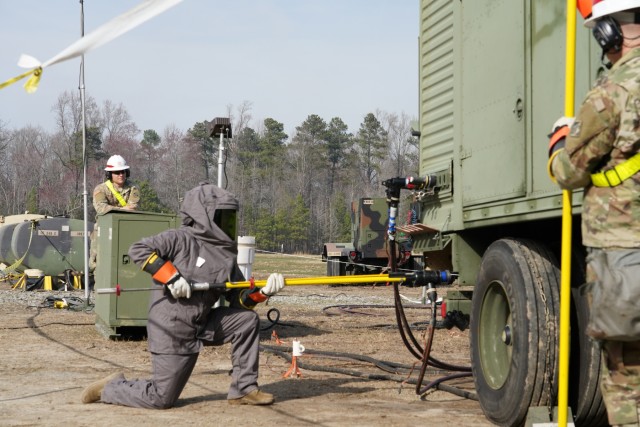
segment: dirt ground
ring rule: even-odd
[[[261,334],[260,387],[276,396],[276,404],[266,407],[234,407],[225,402],[231,364],[229,346],[208,348],[201,354],[193,374],[175,408],[158,411],[115,406],[99,403],[89,405],[80,403],[80,393],[86,385],[115,371],[123,371],[127,378],[147,378],[150,374],[150,359],[145,338],[114,340],[103,337],[94,326],[95,315],[92,311],[40,308],[19,302],[5,302],[0,307],[0,425],[21,426],[40,425],[93,426],[110,425],[242,425],[265,426],[275,425],[298,426],[399,426],[434,425],[475,426],[491,425],[484,416],[477,401],[439,390],[431,390],[421,397],[416,394],[416,385],[401,382],[410,377],[416,379],[421,366],[405,347],[395,323],[392,287],[378,286],[343,286],[287,287],[282,293],[257,309],[264,329]],[[468,331],[436,329],[431,355],[440,361],[457,365],[469,366]],[[282,377],[292,365],[288,358],[293,338],[297,338],[306,348],[305,354],[298,359],[301,376]],[[414,330],[421,343],[430,310],[406,306],[409,323],[418,322]],[[360,361],[346,355],[365,356],[395,367],[397,374],[376,367],[371,361]],[[451,373],[430,367],[422,385]],[[445,382],[473,393],[471,377]],[[402,293],[411,305],[421,297],[419,289],[403,289]],[[266,315],[271,308],[279,311],[279,322],[274,327]],[[0,286],[0,292],[23,292],[8,290],[7,286]],[[274,330],[281,343],[273,338]],[[85,297],[80,290],[77,297]]]

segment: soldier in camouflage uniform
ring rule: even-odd
[[[550,143],[549,172],[563,189],[585,188],[582,211],[582,242],[587,248],[587,284],[585,288],[591,302],[591,312],[587,333],[602,344],[603,362],[601,389],[611,425],[639,426],[638,407],[640,400],[640,171],[640,34],[640,0],[594,0],[591,18],[586,22],[612,65],[609,72],[600,78],[586,97],[575,119],[561,118],[554,125]]]
[[[130,168],[122,156],[114,155],[109,158],[105,167],[106,181],[97,185],[93,192],[93,205],[98,216],[103,215],[115,209],[133,210],[137,209],[140,198],[140,193],[138,187],[130,183],[128,179],[130,175]],[[97,218],[91,236],[90,255],[89,266],[92,271],[95,269],[97,261],[97,246],[96,242],[98,229]]]

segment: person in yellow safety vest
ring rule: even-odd
[[[103,215],[113,210],[137,210],[140,199],[140,192],[138,187],[129,182],[130,171],[130,167],[122,156],[118,155],[113,155],[108,160],[105,169],[106,181],[97,185],[93,192],[93,205],[97,215]],[[97,264],[97,218],[94,226],[94,230],[91,235],[91,244],[89,266],[93,272]]]
[[[564,190],[584,188],[582,212],[582,241],[587,250],[587,283],[584,288],[590,302],[590,316],[586,332],[600,344],[603,351],[603,363],[601,375],[601,389],[610,425],[639,426],[640,380],[640,0],[593,0],[580,1],[592,10],[579,9],[602,50],[602,58],[608,57],[610,71],[601,76],[586,96],[575,119],[562,117],[553,125],[549,148],[549,173]]]

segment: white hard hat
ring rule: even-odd
[[[128,165],[123,157],[119,155],[113,155],[108,159],[107,164],[104,171],[118,171],[130,169]]]
[[[585,26],[591,28],[595,26],[595,22],[596,20],[605,16],[631,9],[640,8],[640,0],[593,0],[591,17],[584,21]]]

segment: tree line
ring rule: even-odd
[[[258,249],[294,253],[319,253],[324,242],[350,242],[351,202],[364,197],[384,196],[383,179],[415,173],[418,169],[418,139],[411,134],[411,119],[404,112],[399,114],[377,110],[365,114],[359,128],[354,132],[337,116],[326,120],[312,113],[288,136],[282,123],[271,117],[254,123],[251,113],[251,102],[246,101],[237,106],[227,105],[226,117],[231,118],[233,138],[225,139],[224,160],[222,167],[227,189],[239,198],[238,234],[255,236]],[[55,129],[49,132],[35,125],[12,130],[0,117],[0,215],[14,215],[26,212],[83,219],[84,157],[87,165],[87,186],[90,220],[95,218],[91,197],[93,188],[105,179],[104,168],[107,158],[114,154],[121,154],[131,166],[131,178],[141,189],[141,210],[165,213],[178,213],[183,194],[203,180],[217,185],[219,138],[210,136],[207,120],[196,122],[185,132],[171,124],[159,133],[154,129],[140,130],[132,119],[125,106],[108,100],[100,104],[90,96],[85,98],[86,143],[83,151],[80,95],[67,90],[59,96],[51,111],[55,118]]]

